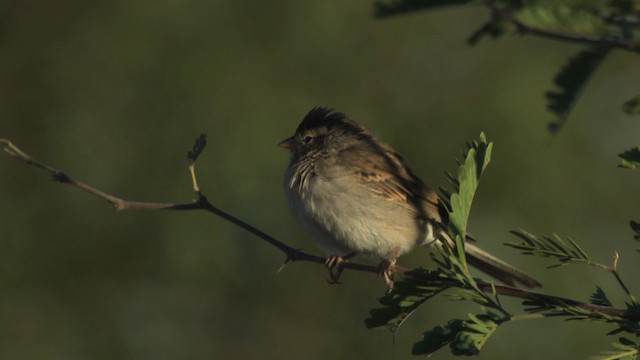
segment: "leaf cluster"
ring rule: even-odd
[[[453,293],[448,294],[451,300],[470,300],[485,308],[484,312],[477,315],[469,314],[468,319],[452,319],[447,324],[436,327],[424,333],[422,340],[415,343],[412,350],[413,354],[429,355],[447,345],[451,348],[452,353],[458,355],[468,355],[477,354],[500,324],[509,319],[509,313],[502,307],[495,291],[488,294],[480,288],[476,279],[472,277],[468,270],[464,252],[464,241],[471,205],[480,177],[490,161],[492,143],[488,143],[483,133],[478,141],[468,144],[464,157],[464,161],[459,163],[458,178],[448,175],[450,182],[453,186],[453,192],[444,191],[443,201],[448,209],[449,221],[448,235],[456,241],[442,240],[432,256],[439,267],[435,270],[415,269],[405,274],[405,279],[397,282],[395,287],[380,300],[381,308],[373,309],[365,323],[370,328],[385,327],[395,332],[409,316],[422,305],[435,296],[448,290],[455,289]]]
[[[637,146],[624,152],[618,155],[620,161],[619,167],[633,170],[637,169],[640,165],[640,146]]]
[[[526,254],[552,259],[557,262],[548,267],[555,268],[570,264],[586,264],[613,274],[621,288],[629,296],[623,308],[615,308],[602,287],[597,287],[587,303],[569,299],[511,288],[520,291],[520,297],[524,298],[522,314],[515,314],[501,304],[496,285],[489,281],[472,277],[468,271],[464,251],[464,238],[471,206],[480,178],[490,160],[492,145],[482,133],[478,142],[469,143],[459,167],[457,177],[447,174],[453,191],[443,190],[443,202],[447,210],[451,224],[447,230],[450,240],[443,239],[432,257],[437,265],[435,270],[417,269],[406,272],[403,280],[396,282],[396,286],[378,301],[383,306],[372,310],[365,323],[368,328],[386,328],[395,333],[409,316],[434,297],[443,294],[451,300],[472,301],[482,309],[478,314],[468,314],[466,318],[455,318],[424,332],[422,338],[413,345],[412,353],[416,355],[429,355],[446,347],[455,355],[473,355],[479,353],[500,325],[513,320],[553,317],[561,317],[567,320],[603,322],[615,326],[607,335],[624,334],[640,337],[640,304],[628,288],[617,271],[617,253],[612,266],[597,262],[574,240],[556,235],[536,235],[521,229],[511,232],[521,241],[505,244]],[[632,340],[622,337],[619,343],[613,344],[616,350],[603,354],[611,359],[624,358],[614,356],[638,356],[638,348]],[[640,225],[632,221],[632,228],[640,235]]]
[[[453,355],[477,355],[491,335],[495,332],[499,325],[504,320],[500,316],[492,312],[487,312],[479,315],[470,314],[467,320],[456,319],[450,320],[447,324],[437,326],[430,330],[425,332],[423,336],[423,340],[415,344],[412,349],[413,355],[431,355],[445,346],[449,345]]]
[[[593,262],[587,254],[573,239],[567,237],[566,241],[556,234],[540,236],[535,235],[522,229],[511,231],[511,233],[522,240],[522,243],[506,243],[506,245],[522,251],[523,254],[530,255],[536,255],[546,257],[551,257],[557,259],[559,263],[548,266],[551,268],[579,262],[588,263]]]

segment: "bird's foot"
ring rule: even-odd
[[[399,250],[395,249],[390,259],[386,259],[380,262],[378,269],[378,276],[382,276],[389,289],[388,290],[389,292],[393,289],[394,285],[394,280],[393,275],[397,258],[399,255]]]
[[[326,258],[325,263],[329,271],[329,279],[326,280],[331,284],[339,284],[340,282],[339,280],[343,271],[343,264],[355,256],[355,253],[351,253],[344,256],[330,256]]]
[[[381,261],[379,265],[377,270],[378,276],[382,277],[389,288],[389,292],[393,289],[394,285],[394,277],[393,279],[394,268],[396,261],[395,259],[385,260]]]

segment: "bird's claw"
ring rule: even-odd
[[[391,260],[384,260],[379,264],[377,272],[378,276],[382,277],[387,285],[390,292],[394,286],[394,280],[393,275],[394,271],[395,259]]]
[[[378,276],[384,277],[383,278],[388,287],[388,292],[392,292],[394,285],[394,281],[393,276],[395,269],[396,260],[399,255],[399,250],[395,249],[391,258],[381,261],[378,267],[378,272],[377,270]]]
[[[325,264],[329,271],[329,279],[326,280],[331,284],[339,284],[341,275],[343,271],[343,264],[356,255],[355,253],[351,253],[344,256],[328,256],[325,260]]]

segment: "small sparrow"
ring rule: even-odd
[[[380,271],[389,286],[393,286],[392,269],[397,258],[422,245],[439,244],[440,238],[451,240],[447,232],[447,212],[439,201],[438,194],[422,182],[405,163],[401,156],[389,145],[379,140],[368,130],[343,114],[327,108],[315,107],[307,114],[293,135],[278,144],[291,151],[291,156],[284,180],[284,188],[290,209],[303,229],[328,256],[326,263],[329,268],[332,282],[337,282],[341,271],[340,264],[356,256],[381,260]],[[508,285],[522,284],[528,287],[540,286],[540,282],[466,240],[465,247],[468,263]]]

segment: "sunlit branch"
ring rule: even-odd
[[[162,203],[131,201],[117,197],[74,179],[64,172],[32,158],[6,139],[0,139],[4,151],[15,158],[28,164],[44,170],[50,174],[55,181],[75,187],[109,202],[117,211],[138,209],[143,210],[205,210],[247,231],[278,249],[286,255],[285,264],[296,261],[310,262],[324,265],[326,258],[310,254],[292,247],[245,222],[212,205],[196,185],[194,164],[190,163],[190,171],[197,197],[195,201],[187,203]],[[539,293],[519,288],[503,285],[493,285],[478,279],[478,287],[485,292],[495,292],[500,295],[529,300],[547,300],[581,308],[588,311],[610,315],[624,317],[629,315],[627,309],[608,307],[590,304],[568,299]],[[443,279],[420,272],[409,270],[396,264],[393,271],[397,274],[402,274],[427,283],[436,281],[442,283]],[[344,269],[348,269],[377,274],[379,271],[377,266],[348,262],[340,264]],[[452,280],[452,286],[460,287],[458,281]]]

